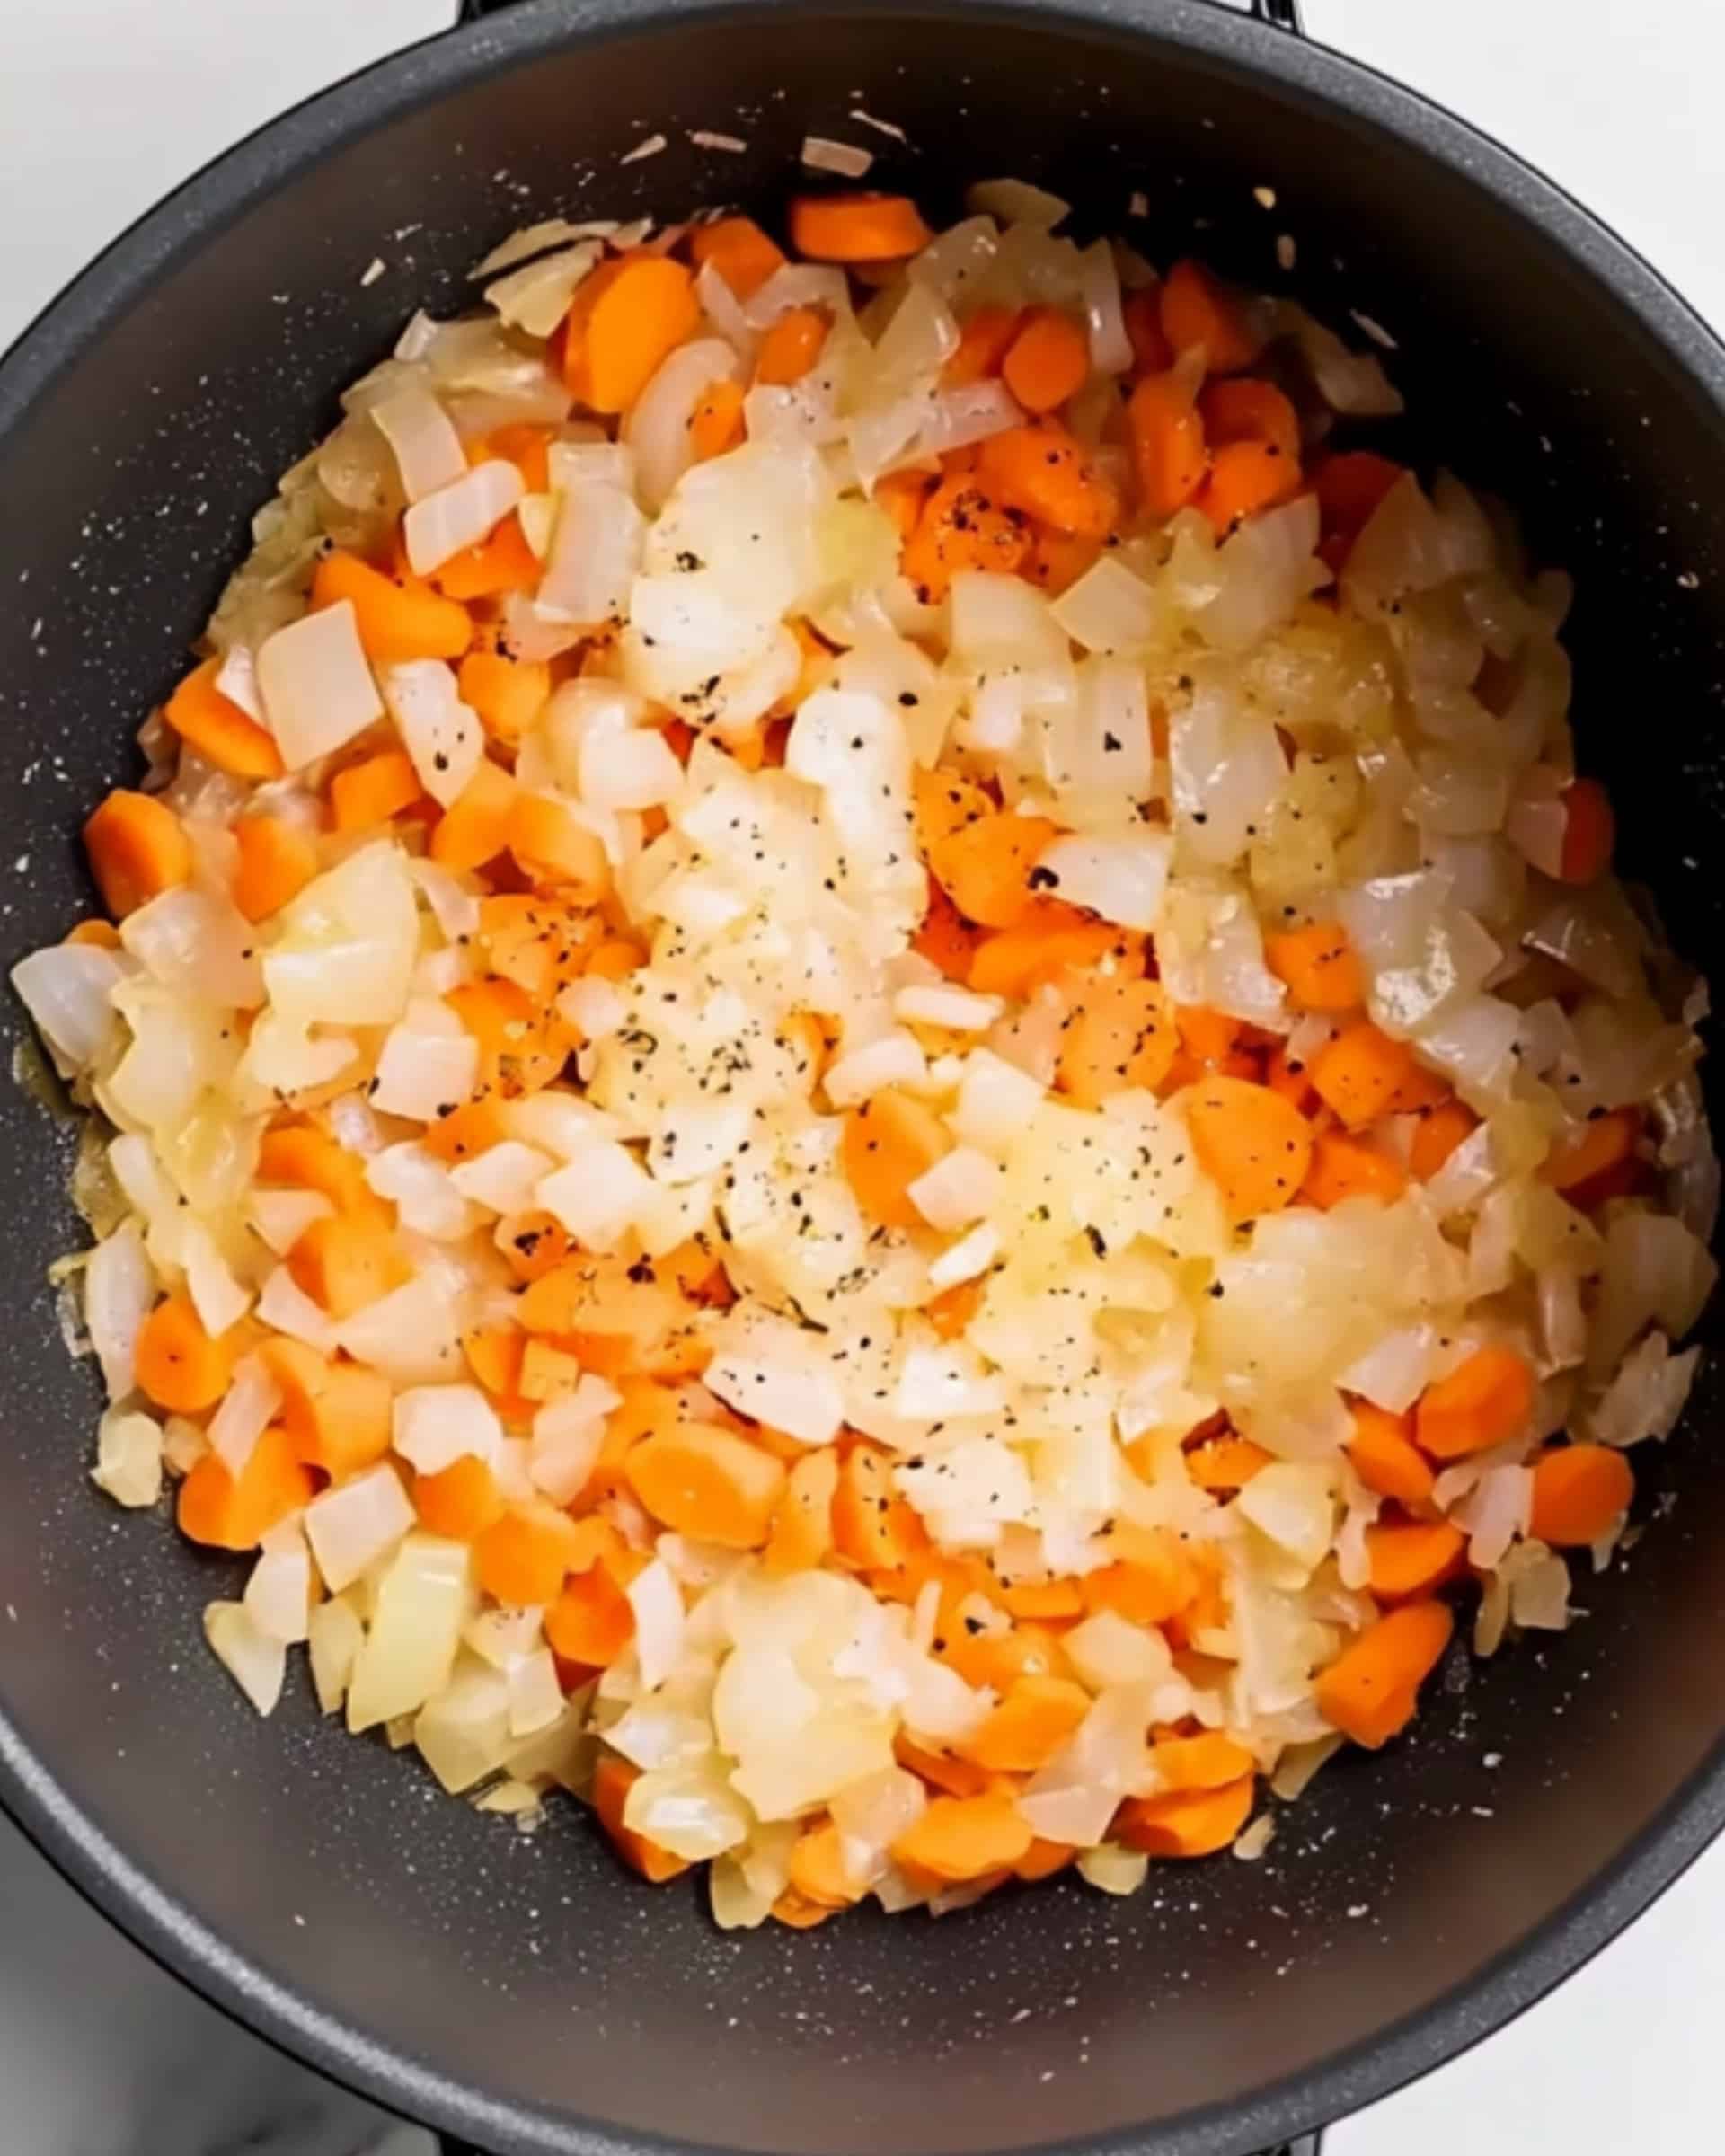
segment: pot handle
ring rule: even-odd
[[[1247,0],[1244,11],[1255,19],[1293,34],[1302,34],[1298,0]],[[464,22],[479,21],[513,4],[513,0],[459,0],[457,22]],[[1305,2156],[1305,2152],[1295,2147],[1290,2156]],[[452,2152],[450,2156],[460,2156],[460,2152]]]

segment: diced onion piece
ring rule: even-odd
[[[1002,1242],[1000,1232],[992,1223],[983,1222],[929,1263],[928,1275],[931,1285],[938,1290],[944,1290],[986,1273],[999,1254]]]
[[[845,178],[858,179],[866,175],[874,162],[873,153],[860,146],[811,135],[804,137],[801,152],[801,163],[809,168],[831,172]]]
[[[265,724],[265,712],[258,687],[255,655],[249,644],[237,641],[224,653],[213,682],[216,689],[257,723]]]
[[[391,446],[408,503],[414,503],[462,478],[468,467],[459,435],[439,401],[424,387],[411,384],[369,406],[369,416]]]
[[[535,1205],[551,1214],[567,1232],[588,1249],[603,1251],[615,1248],[650,1203],[654,1186],[632,1153],[615,1142],[601,1140],[588,1144],[565,1167],[543,1179],[535,1189]]]
[[[670,800],[682,789],[684,770],[661,732],[650,727],[620,731],[592,729],[581,743],[579,754],[579,786],[582,798],[593,807],[615,810],[637,810],[658,807]]]
[[[541,1647],[518,1658],[507,1671],[509,1736],[518,1740],[555,1724],[564,1709],[564,1697],[553,1656],[548,1648]]]
[[[1174,844],[1167,835],[1145,830],[1117,836],[1066,835],[1054,841],[1039,859],[1037,869],[1056,879],[1048,888],[1067,902],[1085,907],[1128,929],[1151,932],[1160,924]]]
[[[629,612],[631,593],[640,569],[647,522],[631,494],[616,484],[583,479],[563,488],[550,552],[537,593],[537,610],[544,616],[592,628],[623,617]]]
[[[178,887],[164,892],[128,915],[120,928],[121,943],[152,976],[177,994],[227,1007],[252,1010],[263,1001],[262,974],[257,953],[258,932],[229,899],[194,888]]]
[[[650,513],[659,511],[694,460],[693,418],[699,401],[716,382],[736,380],[740,373],[737,353],[728,341],[703,337],[677,348],[663,361],[623,422],[622,438],[635,453],[636,490],[642,506]]]
[[[466,1199],[500,1215],[509,1215],[532,1209],[535,1187],[555,1167],[550,1154],[518,1140],[509,1139],[452,1168],[449,1178],[456,1190]]]
[[[504,322],[535,338],[549,338],[567,314],[572,298],[599,261],[603,249],[589,240],[529,262],[485,287],[484,297]]]
[[[402,528],[410,568],[416,576],[428,576],[459,553],[481,543],[522,498],[526,489],[517,465],[501,459],[488,459],[468,471],[457,480],[412,505],[402,518]]]
[[[573,1392],[543,1404],[535,1413],[528,1468],[534,1487],[557,1505],[568,1506],[586,1489],[603,1446],[606,1418],[619,1403],[620,1396],[610,1387],[589,1374],[583,1374]]]
[[[1039,232],[1051,232],[1069,216],[1072,206],[1063,199],[1032,184],[1012,177],[971,183],[965,192],[966,208],[975,214],[990,216],[1004,225],[1022,225]]]
[[[978,1048],[966,1058],[957,1104],[951,1119],[953,1130],[962,1143],[999,1156],[1028,1128],[1045,1097],[1046,1090],[1035,1078],[988,1050]]]
[[[242,1475],[258,1440],[281,1407],[281,1392],[259,1357],[248,1355],[235,1367],[232,1380],[208,1427],[208,1444],[234,1478]]]
[[[447,809],[464,790],[482,757],[484,735],[479,718],[459,697],[455,675],[447,665],[435,658],[394,664],[382,669],[379,679],[385,703],[424,791]]]
[[[431,1022],[429,1010],[417,1005],[385,1036],[371,1091],[372,1104],[381,1112],[430,1124],[450,1108],[469,1100],[478,1082],[480,1045],[446,1009],[441,1014],[453,1021],[451,1029],[421,1029]]]
[[[269,1638],[256,1628],[242,1602],[217,1601],[208,1604],[203,1613],[204,1630],[210,1648],[261,1716],[269,1716],[279,1700],[286,1674],[286,1646],[279,1639]]]
[[[470,1666],[460,1668],[428,1700],[412,1724],[412,1741],[445,1791],[459,1795],[502,1766],[510,1745],[509,1674],[493,1669]]]
[[[745,1415],[809,1445],[824,1445],[835,1438],[845,1419],[845,1393],[832,1369],[807,1353],[794,1339],[779,1335],[764,1337],[756,1351],[728,1350],[718,1353],[704,1373],[703,1382],[717,1398]]]
[[[1111,654],[1140,649],[1154,638],[1163,617],[1163,607],[1154,588],[1113,555],[1105,553],[1053,601],[1051,611],[1066,633],[1090,650]]]
[[[153,1506],[161,1494],[164,1465],[163,1428],[152,1417],[139,1410],[109,1408],[98,1425],[97,1459],[92,1480],[119,1505],[134,1508]]]
[[[338,1595],[392,1549],[414,1524],[416,1515],[397,1472],[385,1462],[325,1491],[306,1506],[304,1521],[305,1533],[324,1586]]]
[[[911,986],[898,990],[893,1002],[894,1016],[903,1021],[958,1032],[974,1033],[985,1031],[999,1019],[1004,1008],[1002,999],[943,983]]]
[[[1091,367],[1102,375],[1120,375],[1130,371],[1134,363],[1133,349],[1125,326],[1119,274],[1110,243],[1101,238],[1082,252],[1079,267],[1080,287],[1089,336]]]
[[[654,1691],[674,1672],[683,1653],[686,1617],[681,1591],[674,1576],[662,1560],[657,1559],[635,1577],[625,1592],[635,1619],[635,1643],[643,1692]]]
[[[257,678],[270,726],[288,770],[297,771],[345,745],[383,715],[385,707],[360,643],[353,603],[345,599],[305,615],[266,638],[257,654]]]
[[[423,1269],[413,1279],[342,1321],[336,1329],[337,1344],[355,1359],[377,1369],[397,1384],[442,1383],[457,1377],[463,1366],[457,1312],[447,1280]]]
[[[1335,1526],[1335,1501],[1331,1470],[1320,1462],[1278,1460],[1261,1469],[1245,1484],[1235,1501],[1235,1509],[1306,1573],[1315,1568],[1329,1551]]]
[[[180,1224],[181,1259],[185,1271],[187,1289],[203,1327],[213,1339],[226,1331],[244,1316],[252,1303],[252,1294],[235,1277],[208,1229],[199,1220],[188,1219]]]
[[[986,1153],[960,1145],[951,1150],[909,1186],[908,1198],[930,1225],[942,1232],[955,1232],[986,1216],[998,1198],[1002,1178],[1001,1167]]]
[[[118,1033],[118,1016],[110,994],[128,970],[125,963],[113,950],[91,944],[61,944],[31,953],[12,968],[11,981],[64,1073],[70,1074],[87,1068],[105,1051]]]
[[[836,319],[848,317],[851,312],[849,288],[843,270],[820,265],[785,264],[767,277],[744,306],[745,318],[750,329],[757,331],[767,328],[783,314],[794,308],[808,307],[824,308]]]
[[[470,1581],[471,1554],[466,1545],[413,1533],[403,1541],[378,1585],[370,1629],[356,1662],[347,1700],[347,1725],[353,1734],[417,1710],[447,1683],[473,1595]]]
[[[311,1588],[311,1560],[304,1546],[264,1552],[255,1563],[243,1593],[243,1606],[253,1626],[263,1637],[289,1646],[308,1639]]]
[[[1160,1630],[1133,1623],[1111,1610],[1095,1612],[1063,1636],[1063,1647],[1079,1679],[1099,1693],[1117,1684],[1161,1683],[1172,1673],[1172,1656]]]
[[[490,1462],[503,1436],[498,1415],[482,1392],[469,1383],[410,1387],[395,1395],[392,1411],[392,1440],[394,1451],[421,1474],[437,1474],[465,1455]]]
[[[354,1664],[364,1639],[364,1628],[349,1602],[339,1596],[320,1603],[312,1610],[308,1621],[308,1647],[314,1684],[321,1710],[325,1714],[336,1713],[343,1702]]]
[[[748,1139],[753,1121],[752,1109],[743,1101],[701,1100],[671,1107],[663,1116],[648,1150],[648,1166],[661,1182],[678,1186],[694,1182],[730,1165]]]
[[[853,1106],[889,1085],[918,1086],[927,1075],[926,1059],[919,1044],[907,1033],[894,1030],[836,1057],[821,1079],[828,1100],[836,1109]]]
[[[245,1208],[248,1223],[276,1256],[285,1258],[304,1233],[317,1220],[331,1216],[335,1209],[332,1200],[321,1193],[310,1190],[259,1188],[248,1193]]]
[[[111,1401],[123,1400],[135,1385],[135,1349],[137,1335],[157,1296],[155,1274],[137,1223],[128,1220],[93,1250],[83,1280],[84,1319]]]
[[[334,1352],[337,1344],[335,1327],[318,1303],[302,1291],[284,1263],[276,1268],[265,1282],[257,1304],[258,1318],[268,1327],[327,1354]]]
[[[301,1023],[390,1025],[401,1015],[420,949],[420,923],[414,888],[404,853],[385,840],[356,852],[309,885],[276,918],[276,937],[262,963],[272,1011],[265,1015]]]

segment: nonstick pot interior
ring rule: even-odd
[[[1721,1816],[1716,1752],[1725,1720],[1725,1511],[1719,1388],[1704,1382],[1683,1436],[1637,1462],[1650,1491],[1679,1490],[1623,1566],[1581,1589],[1587,1623],[1477,1670],[1457,1657],[1411,1741],[1328,1772],[1261,1862],[1164,1868],[1126,1903],[1060,1882],[940,1922],[860,1916],[812,1934],[717,1935],[689,1882],[651,1893],[620,1872],[572,1807],[531,1839],[435,1794],[418,1766],[318,1723],[302,1683],[270,1722],[256,1720],[202,1649],[198,1611],[237,1575],[89,1491],[92,1365],[68,1363],[44,1274],[78,1234],[61,1192],[69,1140],[23,1092],[0,1088],[0,1188],[11,1330],[0,1392],[0,1795],[128,1928],[250,2020],[377,2095],[501,2151],[614,2149],[662,2136],[734,2150],[966,2152],[1123,2138],[1162,2152],[1240,2152],[1366,2099],[1483,2032],[1599,1943],[1691,1855]],[[1386,328],[1416,419],[1378,438],[1520,502],[1537,552],[1579,577],[1573,637],[1583,755],[1618,790],[1629,861],[1657,889],[1677,945],[1706,964],[1719,950],[1721,441],[1719,353],[1657,282],[1554,194],[1462,129],[1331,57],[1202,7],[668,6],[540,4],[389,64],[269,131],[127,238],[0,371],[0,790],[12,820],[0,940],[7,960],[57,934],[88,899],[74,833],[100,789],[134,770],[129,732],[170,682],[273,478],[331,421],[336,388],[385,350],[408,309],[461,304],[469,264],[514,224],[557,210],[626,215],[738,199],[772,214],[809,130],[862,141],[938,215],[970,178],[1009,170],[1072,193],[1091,229],[1119,229],[1135,190],[1150,208],[1128,228],[1154,259],[1196,246],[1243,277]],[[745,137],[740,156],[695,146],[698,128]],[[860,109],[905,128],[906,146],[845,117]],[[619,163],[654,133],[663,155]]]

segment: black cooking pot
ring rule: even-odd
[[[1672,1880],[1725,1819],[1725,1469],[1718,1388],[1703,1382],[1684,1436],[1637,1459],[1648,1496],[1681,1491],[1623,1565],[1581,1588],[1585,1624],[1474,1668],[1457,1652],[1415,1736],[1328,1772],[1261,1862],[1164,1868],[1129,1902],[1059,1882],[940,1922],[858,1914],[818,1933],[717,1934],[690,1883],[650,1893],[620,1870],[572,1807],[530,1840],[436,1794],[419,1768],[318,1720],[302,1682],[270,1722],[256,1720],[203,1649],[198,1612],[237,1575],[83,1487],[97,1386],[66,1354],[44,1274],[81,1236],[62,1193],[67,1153],[34,1100],[0,1088],[1,1265],[15,1316],[0,1384],[0,1799],[66,1873],[138,1942],[256,2029],[390,2106],[502,2152],[611,2156],[667,2143],[804,2155],[1129,2147],[1163,2156],[1243,2156],[1366,2104],[1492,2030],[1581,1963]],[[1351,309],[1394,334],[1411,418],[1385,442],[1517,501],[1537,552],[1579,578],[1572,635],[1582,755],[1620,801],[1628,866],[1655,888],[1676,945],[1704,964],[1720,953],[1720,853],[1725,354],[1646,266],[1553,188],[1456,120],[1276,24],[1175,1],[535,0],[387,61],[270,126],[190,184],[108,251],[0,365],[0,787],[12,807],[3,956],[52,940],[88,898],[76,823],[102,788],[132,772],[131,729],[172,681],[273,479],[333,420],[336,389],[385,351],[408,308],[463,305],[471,262],[530,214],[659,212],[737,198],[772,216],[807,131],[860,139],[938,216],[970,178],[1009,170],[1070,194],[1092,229],[1119,227],[1135,189],[1149,199],[1140,244],[1160,260],[1193,247],[1253,284],[1294,290],[1345,327]],[[846,120],[856,108],[902,126],[907,146]],[[696,128],[746,137],[740,156],[692,145]],[[619,163],[650,133],[664,154]]]

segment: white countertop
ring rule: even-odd
[[[164,191],[252,126],[374,57],[446,26],[455,0],[11,0],[0,111],[0,348],[96,249]],[[1623,231],[1713,323],[1725,326],[1725,252],[1717,240],[1717,79],[1725,57],[1725,14],[1714,0],[1665,0],[1636,19],[1597,0],[1303,0],[1310,33],[1435,96],[1512,145]],[[423,2156],[429,2143],[281,2061],[182,1993],[82,1908],[8,1827],[0,1823],[0,2088],[5,2090],[7,2156],[210,2156],[243,2147],[254,2156]],[[1580,2156],[1685,2156],[1721,2142],[1714,2020],[1725,2013],[1725,1843],[1721,1844],[1637,1927],[1554,1997],[1463,2060],[1331,2134],[1325,2156],[1514,2156],[1533,2149]]]

